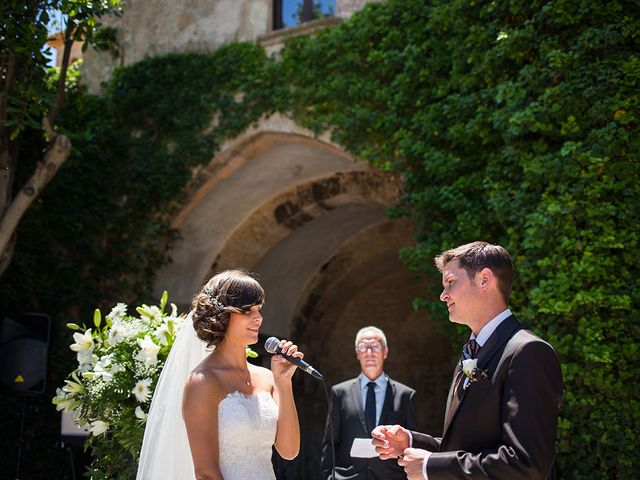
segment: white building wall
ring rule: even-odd
[[[254,41],[272,31],[273,0],[128,0],[125,4],[123,17],[103,19],[103,24],[117,28],[117,41],[120,51],[118,58],[114,58],[108,53],[100,53],[90,48],[85,52],[83,68],[83,81],[92,92],[99,92],[101,82],[109,78],[116,66],[128,65],[139,61],[148,56],[176,52],[194,51],[198,52],[211,51],[223,44],[234,41]],[[346,19],[373,0],[336,0],[336,17]]]

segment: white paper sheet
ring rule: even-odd
[[[350,452],[351,457],[358,458],[372,458],[378,456],[372,443],[372,438],[355,438],[352,445]]]

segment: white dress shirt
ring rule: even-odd
[[[479,346],[482,347],[500,324],[512,315],[511,311],[508,308],[499,314],[486,324],[480,331],[477,336],[472,333],[469,339],[475,339]],[[428,480],[427,467],[428,459],[432,452],[428,452],[423,461],[422,470],[423,476],[425,480]],[[466,377],[464,386],[466,386],[470,378]],[[410,446],[412,443],[412,439],[410,434]]]
[[[509,318],[512,314],[510,309],[506,309],[495,317],[483,327],[480,331],[477,336],[472,333],[469,340],[475,339],[480,348],[482,348],[486,342],[496,329],[505,319]],[[463,388],[467,388],[468,384],[471,380],[466,376],[464,380]]]

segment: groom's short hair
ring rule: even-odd
[[[447,264],[454,260],[458,260],[460,268],[464,269],[472,280],[478,272],[485,268],[489,268],[497,278],[498,288],[506,304],[508,304],[513,281],[514,269],[513,263],[511,257],[506,249],[499,245],[495,245],[481,241],[476,241],[443,252],[434,259],[436,266],[440,272],[443,272]]]

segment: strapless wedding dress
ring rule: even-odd
[[[229,394],[219,403],[218,410],[219,458],[221,471],[225,480],[276,480],[271,461],[272,447],[275,441],[278,415],[278,407],[269,392],[261,391],[249,396],[237,391]]]

